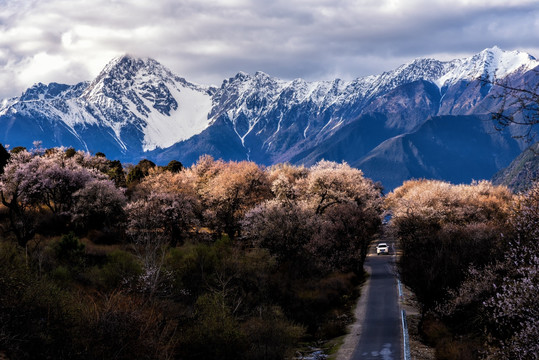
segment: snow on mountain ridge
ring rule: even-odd
[[[139,59],[129,55],[118,57],[109,62],[94,80],[72,86],[52,83],[48,85],[38,84],[29,89],[18,99],[4,100],[0,107],[0,116],[12,111],[26,112],[29,116],[37,115],[63,122],[75,135],[77,127],[98,126],[112,130],[115,140],[124,151],[128,150],[125,140],[125,131],[136,132],[141,140],[141,151],[167,147],[200,133],[220,117],[225,116],[233,125],[234,130],[243,144],[246,138],[254,129],[263,136],[262,143],[271,144],[284,126],[288,126],[283,121],[294,107],[301,107],[301,111],[306,111],[300,130],[304,139],[334,129],[355,116],[373,99],[407,83],[422,80],[433,82],[441,89],[462,80],[471,80],[486,76],[490,79],[500,79],[516,71],[534,68],[539,62],[529,55],[516,51],[506,51],[493,47],[471,57],[444,62],[432,59],[416,59],[393,70],[348,81],[337,79],[328,81],[280,80],[260,71],[252,75],[242,72],[224,82],[219,89],[195,84],[175,75],[168,69],[153,59]]]
[[[214,105],[209,115],[213,122],[221,115],[225,114],[242,144],[254,128],[258,128],[257,133],[263,133],[260,126],[267,126],[273,135],[261,140],[265,144],[271,144],[282,129],[284,116],[294,107],[302,105],[304,109],[309,109],[309,117],[316,117],[327,110],[331,115],[324,118],[325,123],[313,127],[310,119],[303,127],[303,139],[309,135],[316,136],[325,131],[331,131],[347,121],[343,117],[350,117],[350,111],[345,108],[360,109],[375,98],[407,83],[423,80],[437,84],[440,89],[445,85],[451,85],[460,80],[473,80],[486,73],[494,73],[500,78],[522,68],[533,68],[535,63],[529,55],[516,52],[505,52],[495,47],[468,58],[444,62],[433,59],[416,59],[393,70],[377,75],[361,77],[349,82],[338,79],[330,81],[316,81],[308,82],[302,79],[287,81],[272,77],[260,71],[252,75],[240,71],[235,77],[225,80],[214,96]],[[258,124],[263,117],[274,119],[274,124]]]
[[[461,80],[473,80],[481,78],[488,79],[489,81],[500,80],[517,71],[527,71],[539,66],[539,62],[532,56],[526,53],[518,51],[505,51],[496,46],[485,49],[480,53],[468,58],[458,59],[451,61],[445,63],[445,74],[434,81],[440,88],[453,84]]]
[[[102,113],[94,113],[97,117],[102,119],[114,132],[117,138],[121,139],[121,132],[124,127],[133,124],[143,133],[142,150],[146,151],[166,147],[197,134],[204,130],[209,124],[208,114],[212,105],[209,87],[204,87],[188,82],[184,79],[177,76],[153,59],[136,59],[129,55],[125,55],[112,60],[88,87],[80,98],[84,105],[97,104],[99,108],[111,109],[115,113],[122,116],[110,116]],[[83,120],[84,116],[77,119]]]
[[[201,132],[210,124],[210,120],[208,116],[213,104],[211,98],[207,93],[191,89],[187,87],[181,89],[177,86],[173,95],[177,102],[180,104],[178,110],[169,116],[158,112],[153,112],[148,115],[147,127],[145,126],[143,147],[144,151],[167,147],[186,139]]]
[[[36,116],[53,119],[57,122],[64,123],[72,134],[76,135],[78,127],[86,128],[90,124],[110,129],[115,140],[125,152],[129,149],[122,138],[124,129],[132,127],[142,134],[142,151],[148,151],[160,147],[167,147],[201,132],[209,125],[208,114],[212,108],[211,89],[191,83],[177,76],[153,59],[138,59],[125,55],[112,60],[92,82],[81,83],[73,86],[53,83],[48,85],[36,84],[25,92],[20,98],[3,102],[0,116],[9,112],[25,114],[30,117]]]

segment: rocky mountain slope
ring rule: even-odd
[[[30,147],[34,140],[41,140],[44,146],[69,146],[94,152],[105,152],[108,157],[135,163],[144,156],[162,164],[176,158],[189,166],[203,153],[230,160],[248,159],[267,165],[285,161],[310,165],[321,159],[345,161],[363,168],[368,176],[386,183],[389,177],[395,178],[386,184],[389,189],[404,179],[417,176],[440,177],[445,173],[428,164],[420,168],[407,162],[398,162],[403,169],[398,177],[392,168],[383,168],[382,163],[388,164],[410,156],[411,148],[395,146],[403,139],[421,135],[429,125],[451,116],[478,119],[500,105],[499,90],[477,79],[502,80],[518,83],[538,66],[539,62],[529,55],[521,52],[507,52],[495,47],[468,58],[444,62],[431,59],[418,59],[391,71],[350,81],[335,80],[331,81],[307,82],[301,79],[286,81],[274,78],[262,72],[251,75],[242,73],[224,81],[219,88],[193,84],[176,75],[154,60],[125,56],[112,60],[93,81],[70,85],[52,83],[48,85],[38,84],[28,90],[20,97],[3,101],[0,107],[0,142],[14,146],[20,145]],[[489,143],[481,141],[469,151],[488,154],[493,152],[492,167],[479,175],[490,177],[488,171],[494,172],[507,165],[506,158],[517,156],[524,145],[510,138],[509,133]],[[480,128],[482,136],[490,131],[490,126],[462,126],[460,118],[455,121],[464,138],[468,138]],[[450,125],[436,128],[436,144],[448,141]],[[468,181],[473,174],[464,173],[448,180]],[[423,151],[443,151],[443,147],[426,147]],[[495,148],[500,141],[506,145]],[[385,158],[390,148],[392,155]]]
[[[19,98],[4,101],[4,105],[0,110],[0,127],[3,136],[0,138],[3,143],[27,146],[35,140],[41,140],[45,146],[72,146],[92,151],[106,151],[113,157],[127,159],[131,156],[160,147],[166,147],[199,133],[207,127],[209,122],[207,115],[211,108],[211,89],[194,85],[175,75],[154,60],[133,59],[130,55],[112,60],[93,82],[85,82],[72,86],[53,83],[48,85],[38,84],[29,89]]]
[[[493,183],[507,186],[516,192],[526,191],[534,181],[539,181],[539,141],[527,148],[509,164],[509,166],[501,170],[494,175],[492,179]]]

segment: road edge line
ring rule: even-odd
[[[364,271],[368,274],[364,283],[360,285],[361,291],[354,310],[354,322],[348,326],[348,334],[344,336],[346,338],[337,351],[335,359],[338,360],[351,360],[356,350],[361,335],[363,331],[363,323],[365,319],[366,309],[369,296],[371,278],[372,271],[370,266],[364,264]]]
[[[408,330],[406,316],[406,311],[403,309],[401,309],[402,333],[403,331],[403,356],[404,360],[411,360],[411,356]],[[402,299],[403,295],[402,291],[402,287],[400,279],[397,279],[398,283],[399,298],[400,298],[402,305]]]
[[[404,356],[404,360],[411,360],[410,346],[409,343],[407,324],[406,317],[406,313],[404,309],[402,309],[401,315],[402,319],[403,333],[403,340]]]

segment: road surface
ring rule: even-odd
[[[398,360],[402,359],[402,347],[401,343],[402,333],[400,311],[398,301],[398,294],[397,281],[393,269],[393,256],[385,255],[372,255],[367,257],[365,265],[371,268],[370,275],[368,295],[365,314],[361,328],[361,333],[358,344],[353,353],[351,360],[368,359]]]

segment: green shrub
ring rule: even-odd
[[[142,266],[133,254],[120,250],[115,250],[107,255],[107,262],[99,269],[94,274],[95,278],[94,279],[98,285],[108,290],[110,290],[121,287],[128,287],[134,284],[142,273]]]
[[[163,168],[167,171],[174,172],[172,173],[177,173],[183,170],[184,168],[183,164],[180,162],[176,160],[172,160]]]
[[[26,284],[30,281],[30,276],[25,262],[25,258],[19,252],[15,244],[8,242],[0,241],[0,308],[13,301],[17,301]]]
[[[69,266],[70,267],[78,267],[84,265],[85,255],[85,245],[79,241],[78,237],[72,232],[62,236],[59,242],[54,246],[57,259],[60,264]]]
[[[10,157],[10,155],[7,150],[6,150],[2,144],[0,144],[0,175],[1,173],[2,175],[4,166],[6,165]]]
[[[37,278],[26,265],[25,259],[12,245],[0,242],[0,349],[4,350],[14,359],[58,359],[75,357],[74,353],[70,353],[72,323],[76,310],[77,302],[71,294],[48,277]],[[58,270],[58,274],[62,273],[63,278],[69,277],[69,272],[66,268]]]
[[[183,298],[188,297],[193,301],[206,290],[205,286],[209,280],[213,275],[218,262],[218,258],[214,247],[203,244],[187,244],[178,248],[174,248],[169,252],[166,264],[167,269],[172,272],[174,280],[174,288],[175,296]]]
[[[71,147],[65,150],[65,154],[66,158],[71,158],[76,155],[76,150],[73,148]]]
[[[230,310],[226,305],[223,298],[216,294],[204,294],[197,299],[195,306],[195,317],[192,325],[184,332],[185,336],[182,340],[181,349],[194,358],[210,360],[234,360],[239,358],[242,351],[242,340],[238,322],[232,315]]]
[[[127,185],[135,184],[139,182],[149,174],[149,170],[156,167],[155,163],[147,159],[143,159],[136,165],[130,170],[127,176]]]
[[[21,146],[17,146],[13,148],[12,148],[10,152],[12,154],[16,154],[27,150],[26,147]]]
[[[61,265],[52,270],[50,276],[60,284],[65,284],[63,285],[70,283],[72,280],[72,276],[71,272],[69,268],[63,265]]]
[[[291,355],[292,349],[297,346],[299,341],[303,336],[306,329],[289,321],[284,315],[281,309],[277,307],[259,309],[259,316],[250,318],[242,324],[242,331],[246,344],[246,349],[244,355],[245,359],[254,360],[278,360],[286,358]]]
[[[172,352],[175,346],[175,321],[171,316],[165,317],[159,308],[146,301],[142,297],[130,295],[120,291],[114,291],[106,294],[95,293],[83,299],[80,321],[78,325],[78,336],[73,339],[79,352],[76,356],[70,357],[80,359],[126,359],[171,359]]]

